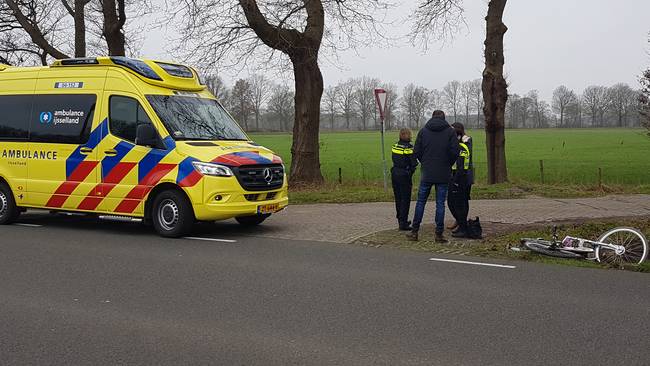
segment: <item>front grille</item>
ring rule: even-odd
[[[251,191],[261,191],[275,189],[282,187],[284,180],[284,173],[283,166],[279,164],[275,164],[271,165],[250,165],[233,168],[234,173],[242,187],[246,190]]]

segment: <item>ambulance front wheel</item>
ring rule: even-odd
[[[20,210],[17,206],[12,192],[10,188],[4,183],[0,183],[0,225],[4,225],[13,223],[17,219],[20,214]]]
[[[191,204],[185,195],[181,192],[174,190],[168,190],[162,192],[156,196],[153,203],[152,222],[154,227],[159,234],[164,237],[170,237],[174,238],[183,236],[189,233],[195,221]]]

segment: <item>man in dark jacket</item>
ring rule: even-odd
[[[436,110],[425,126],[418,133],[414,149],[414,155],[421,163],[421,179],[412,227],[412,232],[407,236],[411,240],[417,241],[419,228],[423,218],[426,202],[430,194],[432,187],[435,187],[436,195],[436,206],[435,221],[436,225],[435,236],[436,242],[447,242],[443,236],[444,226],[445,205],[451,173],[452,166],[456,161],[460,153],[458,140],[455,131],[447,122],[443,111]]]
[[[399,141],[392,146],[392,156],[393,166],[391,170],[391,177],[394,194],[396,209],[396,216],[398,220],[399,230],[407,231],[412,229],[408,220],[412,188],[412,177],[417,166],[417,161],[414,156],[413,146],[411,143],[411,130],[407,128],[400,129]]]

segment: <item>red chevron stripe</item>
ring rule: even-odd
[[[77,208],[83,210],[95,210],[103,200],[112,190],[115,186],[121,182],[124,178],[138,163],[118,163],[109,173],[105,178],[103,183],[97,184],[91,192],[80,204]]]
[[[60,185],[48,201],[46,207],[60,208],[74,191],[92,172],[99,162],[88,161],[88,162],[85,161],[80,163],[67,180]]]
[[[181,181],[180,180],[179,185],[182,187],[192,187],[194,186],[201,180],[202,176],[198,171],[194,170],[186,177]]]
[[[114,211],[122,213],[132,213],[146,196],[161,179],[177,166],[175,164],[159,164],[151,170],[148,175],[143,178],[139,185],[135,187],[129,192],[124,200],[120,202],[120,203]]]

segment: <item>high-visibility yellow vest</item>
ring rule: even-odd
[[[470,166],[470,152],[469,148],[465,143],[461,142],[459,143],[460,147],[460,156],[464,158],[464,170],[469,170]],[[457,163],[456,161],[452,167],[452,170],[457,170]]]
[[[392,146],[392,153],[399,155],[408,155],[413,154],[413,150],[414,149],[405,147],[397,143],[393,145]]]

